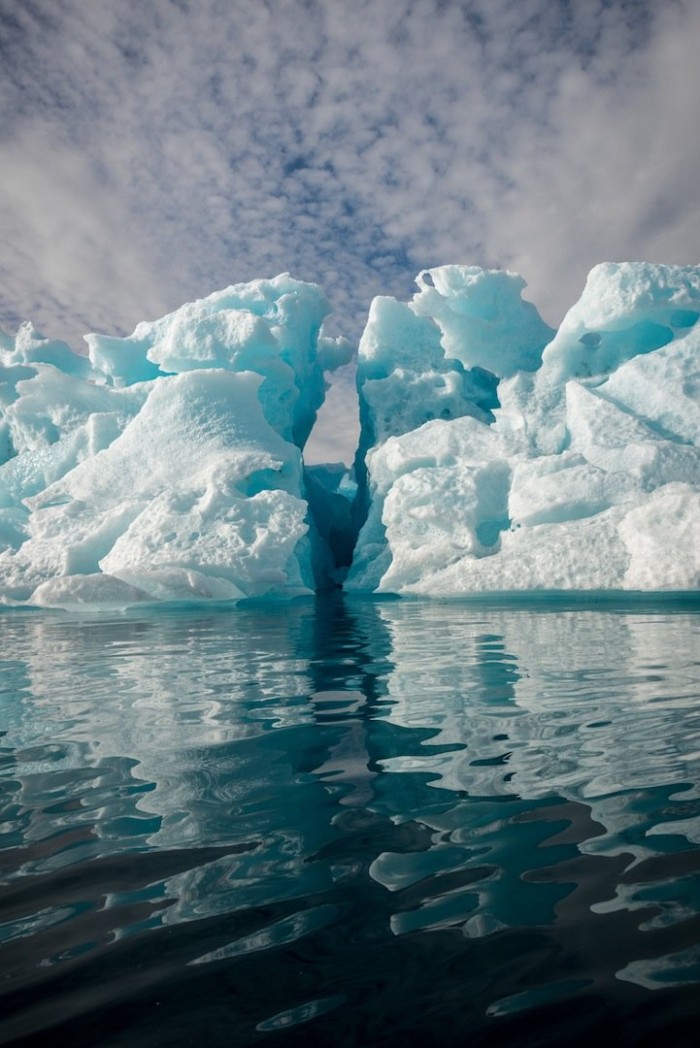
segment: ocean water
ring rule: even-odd
[[[152,609],[88,616],[6,611],[0,619],[0,1043],[118,1046],[363,1045],[572,1045],[606,1034],[622,1045],[696,1043],[700,1004],[700,604],[691,601],[464,604],[348,599],[340,595],[288,605]]]

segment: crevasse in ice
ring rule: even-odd
[[[443,596],[530,590],[695,590],[700,580],[700,272],[698,268],[608,262],[591,271],[582,296],[538,357],[538,327],[532,317],[520,324],[518,295],[501,296],[487,317],[497,332],[490,341],[461,318],[482,317],[480,285],[461,266],[432,269],[429,298],[424,287],[402,311],[426,322],[413,343],[431,341],[438,371],[450,370],[452,359],[487,368],[500,378],[489,418],[480,394],[471,392],[471,404],[460,404],[459,419],[432,409],[433,419],[417,425],[388,425],[384,401],[376,396],[374,361],[382,358],[387,380],[401,384],[404,352],[394,352],[395,328],[381,299],[374,307],[360,347],[359,382],[364,432],[365,520],[357,542],[347,589]],[[488,344],[494,353],[487,364],[483,347]],[[440,360],[436,340],[445,352]]]
[[[324,396],[325,374],[350,359],[350,344],[321,333],[328,306],[319,288],[284,275],[227,288],[152,323],[141,323],[128,339],[88,335],[88,358],[23,326],[14,339],[0,333],[0,601],[56,606],[159,600],[276,598],[308,593],[343,577],[348,590],[455,597],[487,592],[601,590],[696,590],[700,577],[700,268],[608,262],[592,270],[582,296],[555,333],[522,296],[524,282],[514,274],[451,264],[422,272],[411,302],[375,298],[359,348],[358,373],[361,431],[353,482],[342,466],[303,467],[301,452]]]

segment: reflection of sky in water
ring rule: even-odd
[[[563,935],[634,919],[649,947],[610,949],[609,974],[643,987],[699,978],[690,926],[699,909],[695,883],[700,827],[698,780],[700,615],[684,611],[497,608],[446,604],[338,600],[226,613],[164,612],[104,620],[45,614],[2,616],[4,669],[0,709],[5,803],[1,817],[8,847],[19,849],[16,876],[53,874],[83,861],[135,852],[164,856],[158,880],[103,891],[104,909],[151,900],[138,917],[111,930],[115,939],[150,928],[209,919],[248,907],[306,898],[308,905],[194,950],[190,966],[221,963],[315,934],[339,921],[338,899],[327,894],[352,885],[380,893],[388,927],[399,937],[424,929],[460,928],[465,939],[483,941],[508,929],[549,926]],[[27,936],[66,920],[76,903],[68,894],[63,905],[20,918],[4,934]],[[201,861],[167,866],[176,849],[202,850]],[[519,1009],[517,993],[494,1006],[496,1015]]]

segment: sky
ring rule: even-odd
[[[127,335],[141,319],[152,319],[229,284],[284,272],[321,284],[333,307],[330,330],[358,341],[371,299],[381,293],[408,299],[421,269],[453,262],[515,270],[529,283],[525,294],[554,326],[579,296],[589,269],[599,261],[640,260],[688,264],[699,262],[700,226],[700,0],[147,0],[0,0],[0,325],[11,333],[23,319],[79,349],[85,332]],[[356,439],[356,402],[348,369],[336,381],[310,450],[310,461],[350,460]]]

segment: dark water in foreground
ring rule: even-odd
[[[619,1044],[696,1043],[700,1006],[700,606],[696,604],[505,607],[345,600],[338,598],[289,606],[210,611],[173,609],[89,618],[10,612],[0,616],[0,1044],[152,1045],[572,1045],[606,1033]]]

